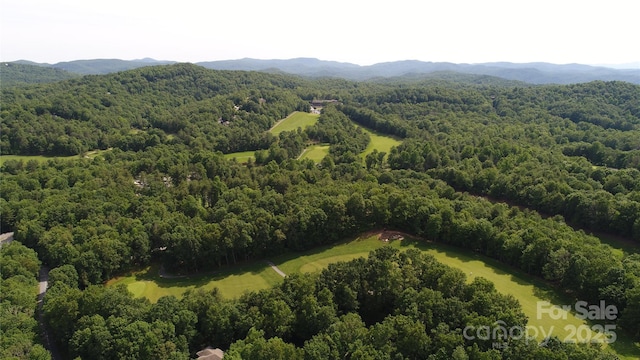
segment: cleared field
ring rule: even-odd
[[[400,249],[417,248],[434,256],[439,262],[461,270],[467,275],[467,281],[471,282],[476,277],[483,277],[493,282],[498,292],[512,295],[520,302],[523,312],[528,318],[528,324],[531,328],[530,334],[541,340],[546,336],[555,335],[561,340],[576,340],[580,337],[597,341],[604,340],[603,336],[590,330],[592,325],[579,318],[574,314],[558,308],[554,308],[554,315],[562,316],[558,321],[543,313],[538,320],[538,302],[547,302],[554,305],[571,305],[572,302],[559,295],[551,286],[516,269],[508,267],[492,259],[477,254],[441,244],[408,239],[386,243],[378,239],[377,234],[354,239],[348,242],[295,255],[289,254],[274,258],[273,262],[285,273],[320,271],[331,263],[350,260],[360,257],[366,257],[370,251],[385,245]],[[640,357],[640,346],[636,345],[622,333],[618,332],[616,342],[609,345],[622,359],[636,359]],[[580,329],[577,334],[572,333],[572,328]]]
[[[201,288],[208,291],[217,287],[224,298],[239,298],[245,291],[266,289],[283,281],[282,277],[272,270],[266,262],[256,262],[250,264],[237,266],[213,273],[180,277],[160,277],[158,266],[152,266],[128,276],[111,280],[106,284],[110,286],[120,284],[125,284],[135,297],[144,297],[155,303],[160,297],[171,295],[180,298],[185,291],[192,289]]]
[[[301,155],[299,159],[308,159],[312,160],[317,163],[321,161],[329,152],[329,145],[319,144],[321,145],[311,145],[307,147]]]
[[[277,136],[280,132],[295,130],[299,128],[304,128],[312,125],[317,122],[319,115],[302,112],[294,112],[285,118],[279,121],[268,131]],[[246,151],[242,152],[239,152],[224,154],[224,157],[229,160],[234,158],[241,163],[246,163],[250,159],[254,159],[254,155],[255,151]],[[307,148],[302,158],[307,158],[311,155],[314,159],[319,156],[320,156],[321,150],[314,152],[312,147]],[[311,150],[312,151],[310,155],[305,154]],[[317,161],[320,161],[323,156]],[[328,146],[326,151],[328,152]]]
[[[318,121],[319,115],[302,112],[294,112],[277,123],[268,131],[275,135],[285,131],[293,131],[299,128],[303,129],[314,124]],[[370,135],[371,140],[366,149],[359,155],[363,159],[376,148],[379,152],[384,152],[388,154],[392,147],[399,145],[401,141],[393,137],[381,134],[363,127],[361,128]],[[314,145],[308,145],[298,159],[310,159],[316,162],[320,162],[329,152],[329,144],[318,144]],[[223,156],[227,159],[231,159],[235,158],[238,162],[244,163],[253,158],[255,151],[247,151],[243,152],[230,153]]]
[[[255,151],[243,151],[245,152],[240,152],[225,154],[223,156],[224,158],[229,160],[234,159],[241,163],[247,162],[249,159],[253,159]]]
[[[439,262],[461,270],[467,275],[468,283],[476,277],[483,277],[493,282],[497,291],[506,294],[511,294],[519,300],[525,313],[529,318],[530,325],[541,326],[546,330],[553,328],[555,334],[561,337],[568,335],[554,330],[564,331],[564,325],[571,324],[578,326],[584,323],[568,313],[567,320],[559,329],[556,320],[552,320],[548,317],[537,320],[537,301],[548,301],[555,304],[564,304],[563,299],[557,295],[553,289],[541,281],[537,281],[515,269],[508,268],[493,260],[474,253],[440,244],[407,239],[400,241],[393,241],[386,243],[378,239],[377,234],[363,238],[358,238],[349,242],[300,254],[295,255],[286,255],[281,258],[274,258],[273,262],[286,273],[319,271],[331,263],[350,260],[359,257],[366,257],[370,251],[385,245],[404,250],[412,248],[419,249],[434,256]]]
[[[401,141],[387,135],[383,135],[365,128],[363,128],[370,136],[371,140],[368,146],[360,155],[364,159],[368,154],[372,152],[376,149],[380,152],[384,152],[388,154],[392,147],[400,145]]]
[[[492,259],[470,252],[436,243],[414,240],[407,238],[401,241],[382,242],[376,234],[371,233],[339,244],[317,248],[306,252],[285,254],[269,259],[281,270],[287,274],[299,272],[315,272],[326,268],[328,264],[367,256],[370,251],[385,246],[389,246],[403,250],[415,248],[433,255],[440,262],[463,271],[467,276],[467,281],[471,282],[475,277],[483,277],[493,282],[500,293],[513,295],[520,303],[523,311],[529,320],[528,325],[536,329],[529,334],[536,335],[540,341],[545,335],[553,334],[561,340],[570,339],[571,330],[564,327],[584,328],[582,336],[597,339],[604,339],[590,330],[592,325],[561,309],[554,310],[560,315],[566,315],[566,319],[555,320],[545,314],[539,319],[537,318],[538,302],[546,301],[555,305],[568,305],[572,303],[561,296],[547,284],[517,270],[506,266]],[[149,268],[142,272],[126,277],[113,280],[108,284],[126,284],[136,297],[145,297],[154,302],[161,296],[172,295],[179,297],[187,290],[196,288],[211,289],[217,287],[224,298],[236,298],[246,291],[265,289],[280,283],[283,279],[264,262],[256,262],[248,265],[230,268],[213,274],[173,279],[159,278],[157,268]],[[623,359],[637,359],[640,355],[640,348],[621,333],[617,333],[618,337],[617,341],[609,346]]]
[[[313,114],[304,112],[300,112],[296,111],[291,114],[277,123],[269,130],[272,134],[277,135],[282,132],[287,131],[292,131],[301,128],[303,129],[316,123],[319,117],[319,114]]]
[[[75,159],[80,159],[79,155],[69,156],[59,156],[53,157],[37,155],[32,156],[18,155],[2,155],[0,158],[0,165],[4,164],[6,161],[13,160],[17,160],[17,161],[21,160],[26,163],[31,160],[34,160],[40,162],[45,162],[49,160],[60,159],[64,160]]]
[[[0,165],[4,164],[6,161],[13,160],[21,160],[26,163],[31,160],[34,160],[40,162],[44,162],[57,159],[64,160],[69,160],[80,159],[82,155],[62,156],[57,156],[27,155],[2,155],[0,158]],[[85,155],[86,158],[93,158],[112,149],[108,149],[106,150],[95,150],[87,152]]]

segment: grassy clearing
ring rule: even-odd
[[[586,323],[564,310],[560,312],[567,320],[554,320],[549,316],[544,315],[538,320],[537,315],[537,302],[545,301],[559,305],[570,303],[557,294],[549,285],[515,269],[509,268],[498,262],[474,253],[468,253],[456,248],[450,248],[439,244],[425,243],[414,243],[407,246],[419,248],[432,255],[440,262],[463,271],[467,276],[469,282],[478,277],[483,277],[493,282],[498,292],[514,296],[520,302],[523,311],[529,320],[529,325],[533,326],[546,334],[552,333],[562,339],[566,338],[570,334],[563,328],[567,325],[579,326]]]
[[[269,131],[275,135],[285,131],[293,131],[299,128],[303,129],[314,124],[318,121],[319,115],[296,111],[291,114],[274,125]],[[359,156],[363,159],[376,148],[379,152],[384,152],[389,153],[392,147],[399,145],[401,141],[393,137],[382,134],[362,127],[362,129],[370,135],[371,140],[366,149]],[[329,152],[329,144],[317,144],[315,145],[309,145],[301,154],[300,159],[310,159],[316,162],[320,162]],[[223,155],[227,159],[231,159],[235,158],[238,162],[245,163],[250,159],[254,159],[255,150],[242,152],[231,153]]]
[[[564,341],[570,334],[566,326],[591,326],[571,313],[559,312],[566,315],[566,319],[555,320],[543,314],[541,318],[537,319],[537,303],[544,300],[556,305],[572,304],[572,302],[558,294],[554,289],[545,283],[515,269],[483,256],[445,245],[408,239],[386,243],[378,239],[377,235],[368,234],[357,238],[337,244],[318,248],[305,252],[285,254],[271,258],[274,264],[287,274],[299,272],[315,272],[326,268],[328,264],[367,256],[369,252],[383,246],[389,246],[403,250],[415,248],[433,255],[441,263],[460,269],[467,275],[468,283],[476,277],[483,277],[493,282],[500,293],[512,295],[519,301],[525,314],[529,319],[529,325],[538,329],[538,338],[542,339],[542,331],[547,336],[550,332]],[[280,283],[283,279],[264,262],[256,262],[251,264],[230,268],[213,274],[174,279],[159,278],[157,268],[152,267],[136,274],[111,281],[110,284],[126,284],[136,297],[145,297],[154,302],[160,297],[166,295],[174,295],[180,297],[186,290],[195,288],[212,289],[217,287],[224,298],[236,298],[246,291],[265,289]],[[640,355],[640,347],[635,344],[621,332],[617,332],[618,340],[609,346],[623,359],[637,359]],[[596,339],[602,338],[589,331],[589,335]]]
[[[317,122],[319,115],[302,112],[294,112],[278,122],[268,131],[277,136],[280,132],[296,130],[298,128],[304,128],[312,125]],[[254,155],[255,151],[246,151],[242,152],[239,152],[224,154],[224,158],[229,159],[235,159],[241,163],[245,163],[251,159],[254,159]],[[307,148],[302,158],[310,158],[314,159],[320,156],[321,150],[317,150],[312,147]],[[311,151],[309,155],[305,154]],[[328,146],[326,151],[328,154]],[[323,156],[317,161],[320,161]]]
[[[555,320],[547,314],[542,314],[538,320],[538,302],[545,301],[555,305],[569,305],[573,306],[574,302],[559,294],[549,285],[518,270],[507,266],[494,260],[477,254],[439,244],[427,243],[410,244],[435,256],[438,261],[466,272],[469,281],[476,277],[481,276],[493,282],[496,288],[500,293],[513,295],[520,303],[523,311],[528,318],[528,325],[536,328],[541,333],[551,333],[556,336],[562,341],[577,340],[581,336],[586,339],[593,339],[597,341],[604,341],[605,337],[600,333],[589,330],[594,324],[578,318],[572,313],[558,309],[558,314],[563,314],[561,319]],[[616,342],[607,346],[623,359],[640,359],[640,344],[634,344],[632,340],[620,331],[615,331],[617,336]],[[579,329],[577,333],[572,333],[571,328]],[[540,335],[538,339],[544,338]]]
[[[378,240],[373,237],[359,237],[350,241],[328,246],[321,247],[305,252],[284,254],[271,259],[284,273],[309,272],[318,271],[324,269],[328,264],[340,261],[348,261],[360,257],[364,257],[368,256],[369,252],[383,246],[384,242]]]
[[[384,152],[388,154],[392,147],[400,145],[401,141],[393,137],[386,135],[364,128],[363,128],[370,136],[371,140],[367,147],[360,155],[364,159],[368,154],[372,152],[376,149],[380,152]]]
[[[7,161],[14,160],[19,161],[21,160],[25,163],[31,160],[34,160],[38,162],[44,162],[57,159],[62,160],[71,160],[80,159],[82,155],[62,156],[53,156],[31,155],[2,155],[0,158],[0,166],[4,164]],[[104,150],[93,150],[86,153],[84,155],[85,158],[94,158],[106,152],[111,150],[111,148]]]
[[[132,292],[135,297],[144,297],[155,303],[162,296],[172,295],[179,298],[188,290],[200,288],[207,290],[218,288],[222,297],[231,299],[240,297],[245,291],[267,289],[281,282],[283,278],[270,268],[266,263],[261,261],[237,266],[212,273],[174,278],[160,278],[157,266],[152,266],[127,276],[114,279],[107,282],[108,286],[123,284]]]
[[[536,329],[540,341],[546,335],[552,334],[563,340],[576,339],[577,335],[571,336],[570,327],[583,328],[581,336],[598,340],[605,340],[600,334],[585,331],[593,325],[578,318],[574,314],[558,309],[564,319],[556,320],[543,313],[538,320],[538,302],[546,301],[555,305],[571,305],[571,301],[558,294],[551,286],[520,271],[483,256],[445,245],[408,239],[386,243],[380,241],[375,235],[355,239],[351,241],[298,254],[287,254],[273,259],[274,263],[286,273],[321,271],[331,263],[350,260],[360,257],[366,257],[369,252],[385,245],[400,249],[417,248],[434,256],[439,262],[461,270],[467,275],[467,281],[471,282],[475,277],[483,277],[493,282],[498,292],[514,296],[520,303],[525,314],[529,318],[528,325]],[[637,359],[640,354],[640,348],[622,333],[617,332],[618,340],[609,346],[623,359]],[[533,329],[531,335],[536,333]]]
[[[92,159],[98,156],[102,155],[107,152],[112,150],[114,148],[107,148],[109,149],[101,150],[93,150],[86,153],[85,153],[84,157],[86,158],[90,158]]]
[[[79,159],[80,157],[79,155],[69,156],[46,156],[36,155],[32,156],[22,155],[2,155],[0,158],[0,165],[4,164],[7,161],[14,160],[19,161],[21,160],[26,163],[27,161],[34,160],[40,162],[45,162],[49,160],[59,159],[64,160]]]
[[[313,125],[318,121],[319,115],[304,112],[300,112],[296,111],[291,114],[277,123],[269,130],[273,135],[277,135],[282,132],[287,131],[292,131],[301,128],[303,129],[309,126]]]
[[[229,160],[234,159],[241,163],[246,163],[250,159],[254,159],[254,157],[255,151],[243,151],[245,152],[240,152],[225,154],[223,156],[224,158]]]
[[[303,153],[300,157],[301,160],[308,159],[312,160],[318,164],[329,152],[329,145],[325,144],[321,144],[319,145],[311,145],[306,148]]]
[[[286,273],[319,271],[331,263],[341,261],[348,261],[358,257],[366,257],[370,251],[386,245],[403,250],[413,248],[419,249],[434,256],[439,262],[462,270],[467,276],[468,283],[476,277],[483,277],[493,282],[497,290],[504,294],[511,294],[519,300],[524,312],[528,316],[530,325],[543,328],[546,334],[551,331],[562,339],[568,335],[563,327],[568,324],[579,326],[584,322],[571,314],[567,314],[567,319],[559,324],[558,320],[553,320],[547,316],[537,320],[537,301],[548,301],[555,304],[563,304],[567,303],[564,299],[556,295],[555,291],[543,282],[532,279],[527,275],[493,260],[471,252],[468,253],[460,249],[434,243],[418,241],[408,239],[386,243],[380,241],[375,235],[364,238],[358,238],[349,242],[300,254],[287,254],[273,260],[276,265]]]

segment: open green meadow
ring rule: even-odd
[[[319,115],[303,112],[296,111],[291,114],[277,123],[269,130],[273,135],[277,135],[282,132],[287,131],[293,131],[299,128],[303,129],[309,126],[313,125],[318,121]]]
[[[245,291],[266,289],[281,282],[283,278],[279,275],[265,262],[256,262],[248,264],[240,265],[211,273],[182,276],[161,277],[158,266],[151,266],[128,276],[117,278],[107,282],[109,286],[124,284],[133,295],[139,298],[144,297],[155,303],[160,297],[172,295],[179,298],[188,290],[199,288],[206,290],[218,289],[224,298],[239,298]]]
[[[254,159],[254,157],[255,151],[246,151],[242,152],[238,152],[225,154],[223,156],[224,158],[229,160],[234,159],[239,162],[242,163],[249,161],[249,159]]]
[[[366,257],[371,251],[384,246],[389,246],[403,250],[415,248],[433,255],[439,262],[461,270],[467,275],[468,283],[476,277],[483,277],[493,282],[497,291],[514,296],[520,302],[523,311],[529,320],[528,324],[531,328],[530,334],[540,339],[547,335],[552,334],[563,340],[570,340],[578,335],[571,336],[569,325],[581,330],[580,336],[600,340],[604,338],[590,330],[592,325],[561,309],[553,310],[567,319],[555,320],[543,313],[539,320],[537,315],[538,303],[544,301],[557,305],[572,305],[570,301],[559,294],[547,284],[526,274],[486,257],[457,248],[430,242],[408,239],[385,242],[380,240],[377,234],[370,233],[360,237],[334,245],[322,247],[299,253],[289,253],[277,256],[270,259],[285,274],[313,272],[320,271],[332,263],[351,260],[360,257]],[[224,298],[236,298],[248,291],[266,289],[282,282],[283,278],[279,275],[264,261],[258,262],[230,267],[214,273],[175,278],[164,278],[159,276],[158,267],[150,267],[140,272],[110,281],[108,285],[125,284],[135,297],[145,297],[154,302],[164,295],[173,295],[179,297],[187,290],[196,288],[209,289],[217,288]],[[618,334],[618,340],[609,346],[623,358],[635,359],[640,355],[640,348],[622,334]]]
[[[308,159],[312,160],[317,163],[321,161],[329,152],[329,145],[323,144],[316,145],[309,145],[303,152],[300,156],[300,159],[305,160],[303,159]]]
[[[2,155],[0,158],[0,166],[4,164],[7,161],[13,160],[27,162],[31,160],[34,160],[38,162],[46,162],[46,161],[59,159],[60,160],[69,160],[80,159],[82,155],[62,156],[53,156],[31,155]],[[84,158],[93,158],[112,149],[107,149],[105,150],[96,150],[90,151],[84,154]]]
[[[299,128],[303,129],[314,124],[318,121],[319,115],[303,112],[296,111],[291,114],[274,125],[269,131],[275,135],[285,131],[293,131]],[[370,153],[376,149],[381,152],[389,153],[392,147],[399,145],[401,141],[393,137],[381,134],[366,128],[360,127],[370,135],[371,140],[366,149],[360,155],[363,159]],[[309,159],[319,163],[329,152],[329,145],[325,144],[314,144],[307,147],[299,157],[301,159]],[[226,154],[223,156],[227,159],[231,159],[235,158],[238,162],[244,163],[254,158],[255,151],[245,151]]]
[[[401,141],[393,137],[387,135],[383,135],[377,132],[364,128],[363,128],[370,136],[371,140],[367,147],[360,155],[363,159],[369,154],[375,150],[377,150],[380,152],[384,152],[388,155],[392,147],[400,145]]]
[[[370,251],[385,245],[400,249],[417,248],[434,256],[439,262],[461,270],[467,275],[468,283],[476,277],[483,277],[493,282],[497,291],[501,293],[513,295],[520,303],[525,314],[529,319],[529,325],[535,327],[541,334],[552,332],[562,340],[570,334],[563,327],[567,325],[573,325],[577,327],[585,322],[562,310],[562,315],[567,314],[567,319],[562,321],[554,320],[547,316],[537,319],[537,302],[542,301],[547,301],[553,304],[566,304],[563,298],[559,297],[553,289],[541,281],[536,280],[527,275],[493,260],[474,253],[436,243],[412,240],[408,239],[386,243],[378,239],[377,235],[367,237],[358,238],[349,242],[300,254],[289,254],[274,258],[273,262],[285,273],[320,271],[331,263],[342,261],[347,261],[360,257],[366,257]]]
[[[69,156],[46,156],[36,155],[32,156],[26,155],[2,155],[0,158],[0,165],[4,164],[7,161],[14,160],[18,161],[22,160],[25,163],[29,161],[34,160],[38,162],[45,162],[49,160],[61,159],[62,160],[79,159],[80,157],[79,155]]]

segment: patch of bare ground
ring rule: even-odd
[[[400,241],[408,238],[420,240],[425,240],[420,237],[415,235],[400,231],[396,230],[388,229],[377,229],[366,232],[360,235],[359,238],[366,239],[375,236],[380,240],[384,242],[396,241]]]

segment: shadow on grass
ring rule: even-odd
[[[421,239],[405,238],[402,242],[401,247],[414,247],[423,251],[430,250],[442,253],[446,256],[464,262],[480,261],[496,274],[508,276],[511,281],[523,286],[532,286],[533,294],[536,297],[548,301],[553,304],[564,304],[562,305],[574,304],[577,300],[570,295],[562,292],[562,289],[557,288],[542,279],[527,273],[517,268],[507,265],[496,260],[469,250],[445,244],[426,241]],[[617,337],[616,341],[608,345],[616,354],[625,359],[640,359],[640,343],[634,342],[630,336],[620,328],[615,331]],[[588,327],[601,323],[596,321],[585,320]],[[573,305],[570,312],[574,315],[577,314]]]
[[[446,244],[417,239],[410,238],[402,241],[402,247],[412,246],[423,251],[430,250],[442,253],[448,257],[453,258],[465,263],[475,261],[479,261],[497,275],[508,276],[511,281],[519,285],[526,286],[533,286],[533,291],[535,296],[553,303],[562,303],[562,301],[567,301],[569,297],[558,293],[558,290],[549,283],[517,268],[503,263],[497,260],[470,250]]]
[[[258,275],[270,266],[263,260],[249,262],[240,264],[223,266],[219,270],[207,271],[185,275],[180,275],[168,274],[166,277],[160,276],[160,264],[154,264],[145,269],[134,274],[135,281],[149,281],[154,282],[159,288],[182,287],[190,287],[192,286],[196,288],[204,286],[214,281],[220,281],[231,275],[239,276],[249,274],[260,276]]]
[[[369,232],[365,234],[332,244],[323,245],[304,251],[292,251],[268,258],[278,266],[294,260],[307,261],[320,259],[323,253],[331,252],[332,256],[337,256],[351,252],[356,246],[360,252],[368,252],[381,247],[385,244],[404,250],[414,248],[423,251],[435,251],[464,263],[476,261],[484,264],[488,270],[507,279],[521,286],[531,286],[535,297],[546,300],[554,304],[571,304],[576,302],[569,295],[545,281],[516,268],[470,250],[445,244],[432,242],[422,239],[405,235],[404,240],[393,240],[386,242],[372,240],[372,236],[377,236],[376,232]],[[159,276],[160,264],[155,264],[133,275],[136,281],[152,281],[160,288],[183,287],[203,287],[214,281],[220,281],[230,276],[240,276],[248,274],[259,276],[266,270],[272,271],[264,259],[249,262],[226,266],[214,271],[210,271],[171,278]],[[633,359],[640,359],[640,345],[634,344],[630,337],[620,330],[616,332],[618,340],[608,346],[622,357]],[[308,256],[312,259],[300,259]]]
[[[640,359],[640,342],[634,342],[629,335],[621,331],[616,331],[617,340],[609,345],[619,356],[624,357],[628,359]]]
[[[271,259],[275,264],[279,266],[284,263],[298,259],[305,256],[308,257],[318,255],[340,247],[344,247],[350,244],[355,245],[359,242],[365,242],[370,241],[370,236],[359,236],[335,243],[323,245],[320,245],[311,249],[299,251],[292,251],[272,257]],[[374,250],[377,246],[373,245],[371,246],[367,246],[362,249],[363,251]],[[337,252],[333,256],[344,254],[341,252]]]

